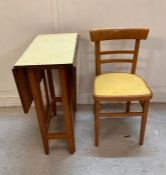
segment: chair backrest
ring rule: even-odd
[[[111,28],[109,29],[95,29],[90,31],[90,33],[91,41],[95,42],[95,48],[96,68],[96,75],[102,74],[101,73],[101,64],[110,63],[130,63],[132,64],[131,69],[131,73],[133,73],[134,74],[136,70],[138,54],[139,50],[140,40],[146,40],[149,32],[149,29],[147,28],[121,28],[113,29],[115,28]],[[133,50],[109,50],[105,51],[101,50],[101,41],[105,41],[108,40],[135,40],[135,45]],[[101,56],[104,55],[109,55],[112,54],[131,54],[133,55],[132,59],[112,59],[114,58],[108,59],[102,59]]]

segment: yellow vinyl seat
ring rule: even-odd
[[[124,73],[105,73],[107,74],[102,74],[96,77],[94,83],[94,96],[99,97],[117,97],[136,96],[151,95],[151,92],[147,86],[143,79],[138,76],[134,74]]]

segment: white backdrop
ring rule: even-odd
[[[154,98],[153,101],[166,102],[166,79],[164,75],[166,75],[166,60],[165,56],[166,48],[166,24],[164,21],[166,14],[166,1],[162,0],[99,0],[84,1],[80,0],[17,0],[0,0],[0,69],[0,106],[7,106],[20,105],[20,103],[11,71],[12,66],[21,55],[32,40],[37,34],[45,33],[70,32],[78,32],[80,36],[77,65],[78,69],[78,103],[92,103],[92,83],[94,76],[94,59],[93,46],[89,39],[89,29],[93,28],[110,27],[139,27],[146,26],[150,28],[149,40],[142,42],[140,53],[140,58],[138,63],[137,74],[143,76],[150,86],[154,94]]]

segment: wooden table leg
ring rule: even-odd
[[[77,110],[77,86],[76,73],[76,67],[73,66],[72,68],[72,72],[73,86],[72,90],[73,94],[73,102],[74,109],[75,113]]]
[[[74,72],[73,67],[68,67],[67,69],[66,67],[67,77],[67,81],[68,87],[67,85],[68,94],[70,94],[69,97],[70,98],[69,103],[70,103],[71,111],[73,117],[75,120],[76,105],[76,81],[74,76],[75,76]]]
[[[59,73],[60,83],[62,98],[64,113],[65,130],[66,131],[67,139],[68,148],[70,153],[73,154],[75,152],[75,148],[74,133],[73,122],[73,118],[71,110],[72,110],[70,105],[70,101],[71,99],[69,97],[70,94],[68,94],[68,89],[67,70],[66,72],[65,68],[61,68],[60,70],[59,68]]]
[[[54,109],[53,108],[54,112],[53,110],[55,116],[56,116],[57,108],[56,110],[57,106],[56,108],[55,94],[54,86],[52,74],[52,71],[48,69],[47,71],[47,75],[49,87],[50,97],[51,97],[51,101],[53,101],[53,105]]]
[[[68,87],[70,95],[72,102],[72,107],[75,113],[77,109],[77,105],[76,98],[77,98],[76,93],[76,68],[72,66],[73,67],[69,67],[67,70],[68,79],[69,89]]]
[[[37,115],[38,121],[39,126],[41,135],[42,136],[42,140],[44,148],[45,154],[49,154],[48,140],[47,135],[47,130],[45,124],[45,120],[46,116],[45,115],[43,102],[41,92],[40,85],[38,81],[37,80],[36,74],[34,70],[30,69],[28,69],[28,77],[31,90],[31,91],[33,98],[34,102]]]

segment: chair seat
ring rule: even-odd
[[[145,83],[143,79],[142,79],[138,76],[134,74],[126,73],[107,73],[98,76],[95,78],[94,87],[94,96],[97,97],[124,97],[147,96],[151,96],[151,92]]]

